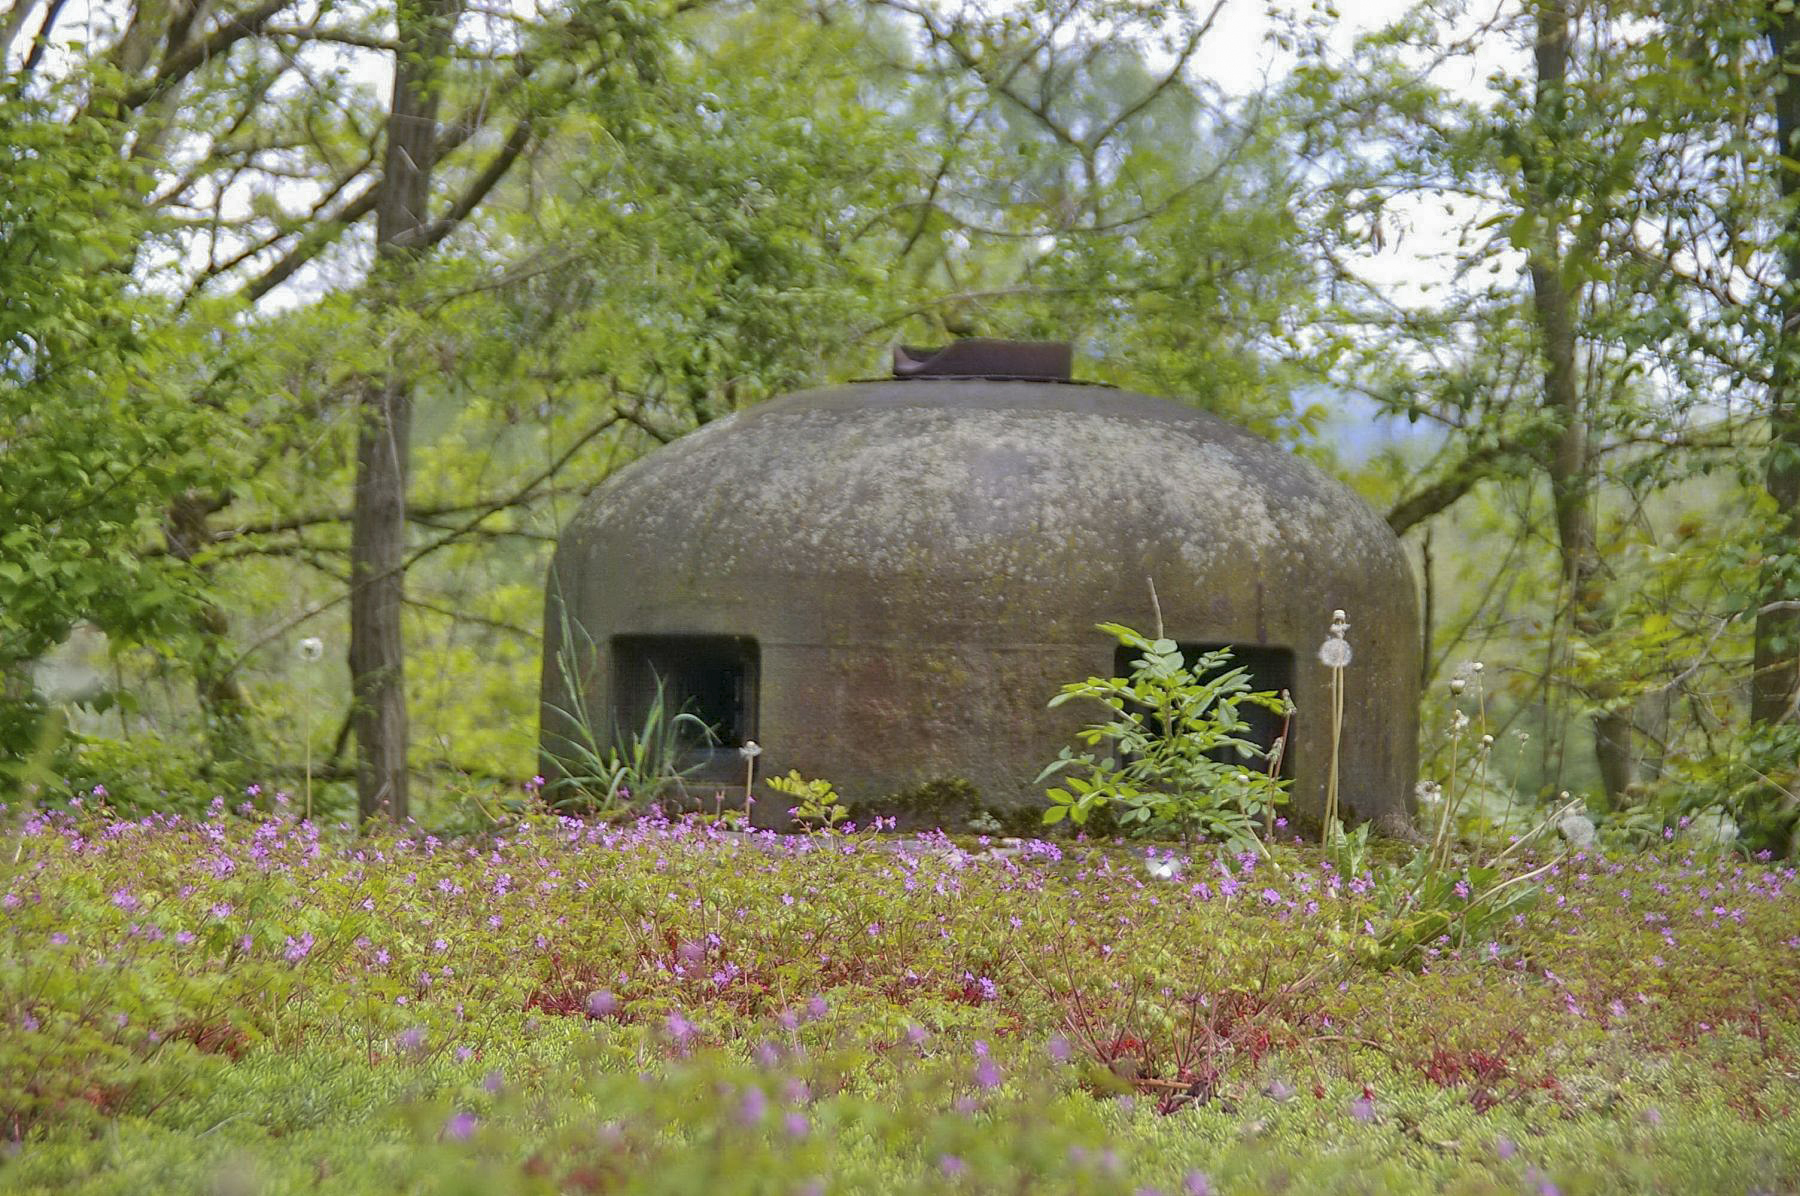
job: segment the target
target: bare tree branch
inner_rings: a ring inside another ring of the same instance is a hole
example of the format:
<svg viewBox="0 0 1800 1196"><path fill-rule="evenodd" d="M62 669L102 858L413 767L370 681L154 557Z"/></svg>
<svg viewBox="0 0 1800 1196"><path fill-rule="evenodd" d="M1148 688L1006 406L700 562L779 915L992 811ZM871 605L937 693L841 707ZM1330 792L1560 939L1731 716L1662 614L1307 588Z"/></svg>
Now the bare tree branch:
<svg viewBox="0 0 1800 1196"><path fill-rule="evenodd" d="M1414 526L1452 506L1481 482L1499 473L1507 457L1519 450L1518 445L1505 441L1475 446L1434 481L1397 502L1386 516L1387 523L1396 536L1403 535Z"/></svg>
<svg viewBox="0 0 1800 1196"><path fill-rule="evenodd" d="M34 73L48 48L55 25L66 0L51 0L48 8L30 49L21 67L21 74L27 77Z"/></svg>
<svg viewBox="0 0 1800 1196"><path fill-rule="evenodd" d="M8 9L4 20L0 20L0 70L4 67L5 60L9 56L13 43L36 8L39 0L15 0L14 4Z"/></svg>
<svg viewBox="0 0 1800 1196"><path fill-rule="evenodd" d="M258 34L274 16L290 5L295 0L264 0L244 13L227 16L208 37L190 43L164 60L151 80L126 92L122 100L127 107L133 109L141 107L187 77L211 60L224 54L241 40Z"/></svg>
<svg viewBox="0 0 1800 1196"><path fill-rule="evenodd" d="M531 142L533 137L533 122L529 116L517 121L506 141L444 214L424 230L419 242L421 246L435 245L456 229L475 209L504 177Z"/></svg>
<svg viewBox="0 0 1800 1196"><path fill-rule="evenodd" d="M306 231L281 257L240 289L239 295L244 301L253 303L288 280L299 270L336 242L346 230L375 210L380 193L380 180L377 176L355 196L330 216L305 222ZM439 161L468 141L487 121L491 108L489 97L484 94L441 130L436 143L435 157ZM358 169L342 177L338 186L339 191L374 165L375 155L372 149L370 155ZM531 72L530 65L524 65L516 75L515 85ZM257 251L270 247L278 238L267 240ZM239 255L233 265L247 258Z"/></svg>
<svg viewBox="0 0 1800 1196"><path fill-rule="evenodd" d="M458 540L493 514L517 503L519 495L528 493L561 470L577 452L623 419L622 415L614 414L585 432L551 463L508 496L494 500L467 521L417 549L398 566L403 571L427 556ZM244 648L222 672L226 675L233 673L260 649L315 617L349 600L357 585L367 586L378 578L369 577L283 621Z"/></svg>

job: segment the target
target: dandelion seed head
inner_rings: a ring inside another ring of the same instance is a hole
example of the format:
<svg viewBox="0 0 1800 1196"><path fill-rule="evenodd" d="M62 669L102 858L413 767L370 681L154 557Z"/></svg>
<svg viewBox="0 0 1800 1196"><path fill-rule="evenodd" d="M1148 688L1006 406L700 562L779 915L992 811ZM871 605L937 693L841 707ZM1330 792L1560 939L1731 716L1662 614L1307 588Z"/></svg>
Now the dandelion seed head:
<svg viewBox="0 0 1800 1196"><path fill-rule="evenodd" d="M1324 641L1318 651L1318 658L1325 667L1333 669L1343 669L1351 663L1352 649L1346 640L1334 637Z"/></svg>

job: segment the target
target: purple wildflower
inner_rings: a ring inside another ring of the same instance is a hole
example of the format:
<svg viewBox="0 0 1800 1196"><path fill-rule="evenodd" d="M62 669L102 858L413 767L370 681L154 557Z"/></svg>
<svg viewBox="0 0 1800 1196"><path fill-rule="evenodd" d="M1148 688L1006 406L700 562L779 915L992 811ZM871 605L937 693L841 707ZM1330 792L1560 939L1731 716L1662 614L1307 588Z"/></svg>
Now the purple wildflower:
<svg viewBox="0 0 1800 1196"><path fill-rule="evenodd" d="M298 940L289 935L286 939L284 955L288 962L297 964L307 958L314 944L314 936L309 932L303 934Z"/></svg>

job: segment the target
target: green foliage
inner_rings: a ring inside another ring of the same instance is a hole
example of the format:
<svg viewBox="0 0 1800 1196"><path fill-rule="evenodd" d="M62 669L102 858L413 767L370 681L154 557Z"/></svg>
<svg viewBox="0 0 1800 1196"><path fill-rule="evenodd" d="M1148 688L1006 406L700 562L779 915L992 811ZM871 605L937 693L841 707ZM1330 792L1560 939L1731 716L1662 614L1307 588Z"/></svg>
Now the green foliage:
<svg viewBox="0 0 1800 1196"><path fill-rule="evenodd" d="M1150 639L1126 626L1107 622L1099 628L1139 653L1129 678L1093 678L1065 685L1050 706L1080 699L1098 701L1112 712L1109 720L1083 728L1078 738L1090 748L1106 745L1104 755L1065 748L1038 778L1064 775L1064 784L1046 791L1052 804L1042 817L1047 825L1067 820L1081 826L1097 811L1110 808L1119 825L1140 834L1211 837L1232 851L1259 848L1258 823L1286 798L1287 780L1267 769L1270 754L1242 736L1249 726L1238 711L1246 701L1283 714L1289 707L1283 695L1252 692L1247 670L1231 666L1229 649L1214 650L1186 662L1174 640Z"/></svg>
<svg viewBox="0 0 1800 1196"><path fill-rule="evenodd" d="M1345 875L1369 875L1371 910L1362 912L1364 935L1357 935L1355 924L1345 924L1343 937L1360 963L1380 969L1423 966L1431 943L1498 941L1508 923L1521 918L1543 893L1542 875L1557 870L1563 855L1553 855L1548 863L1517 873L1504 866L1526 849L1555 845L1562 820L1577 814L1582 803L1567 800L1541 808L1508 801L1504 813L1480 807L1487 797L1493 737L1489 732L1484 665L1473 661L1454 683L1447 787L1424 786L1431 799L1420 812L1424 841L1402 862L1385 862L1373 867L1368 823L1347 834L1341 831L1326 844L1338 869ZM1458 703L1471 700L1478 715L1472 723Z"/></svg>
<svg viewBox="0 0 1800 1196"><path fill-rule="evenodd" d="M92 780L135 802L170 786L100 739L172 743L225 789L255 761L297 776L302 740L343 774L347 671L295 678L291 640L319 633L342 660L355 411L373 378L404 381L415 401L405 624L414 769L516 785L534 772L541 571L579 496L658 444L792 387L868 374L888 343L973 334L1069 337L1091 377L1181 397L1326 461L1343 457L1334 430L1372 407L1415 433L1356 472L1360 489L1434 526L1434 665L1477 651L1493 660L1499 724L1532 728L1533 748L1502 742L1477 808L1494 823L1595 783L1593 716L1628 713L1637 777L1607 813L1631 837L1723 804L1751 845L1791 851L1797 840L1795 751L1782 725L1750 727L1742 690L1761 607L1793 581L1764 474L1783 321L1777 274L1792 235L1769 124L1780 81L1764 5L1575 7L1570 86L1548 99L1532 83L1537 7L1508 5L1476 37L1461 6L1423 7L1351 44L1325 7L1270 18L1294 70L1259 94L1226 95L1200 69L1213 47L1191 5L1078 2L1050 32L1039 8L781 3L748 5L549 4L490 37L462 24L441 67L445 145L426 207L443 236L407 276L365 270L369 194L378 177L392 13L379 4L336 8L325 32L283 12L182 67L229 14L140 5L8 79L0 99L0 346L0 770L52 791ZM1573 587L1552 546L1559 505L1544 482L1567 418L1544 400L1543 337L1523 256L1555 259L1584 361L1582 503L1596 518L1595 552ZM83 620L109 634L118 691L53 712L30 689L31 664ZM46 760L31 749L58 719L85 747ZM1419 246L1454 242L1444 264L1393 267Z"/></svg>
<svg viewBox="0 0 1800 1196"><path fill-rule="evenodd" d="M176 554L159 550L165 506L192 490L224 484L236 438L202 399L208 383L189 374L182 333L171 326L161 305L134 294L129 284L143 226L139 196L145 179L115 153L120 130L90 110L70 121L59 104L9 78L0 86L0 248L0 316L0 680L0 759L23 752L36 733L37 719L14 675L86 620L121 643L193 648L205 588L198 572Z"/></svg>
<svg viewBox="0 0 1800 1196"><path fill-rule="evenodd" d="M1 426L9 464L67 457L120 500L99 529L51 528L47 511L93 498L30 481L20 493L45 499L16 555L32 594L0 594L1 621L43 616L33 636L0 636L22 669L79 617L112 634L121 691L135 699L123 729L66 711L82 733L206 742L291 776L302 737L342 772L347 670L296 677L292 641L317 634L342 661L356 411L375 379L406 386L413 399L404 642L414 770L523 780L534 772L540 577L577 498L657 444L790 388L868 374L893 340L927 343L970 332L1073 338L1094 376L1176 394L1292 441L1318 418L1289 400L1305 369L1279 354L1313 303L1288 151L1253 106L1163 71L1162 56L1201 28L1180 6L1087 4L1063 25L1068 44L1042 36L1039 15L962 10L953 40L927 32L945 13L784 2L752 5L550 4L488 36L463 23L439 68L446 144L432 171L433 248L404 272L367 270L368 200L379 180L392 12L353 4L316 35L289 12L231 33L230 53L183 60L226 16L148 8L39 64L7 134L33 155L9 169L9 202L57 254L12 235L6 243L57 265L47 288L0 252L9 312L62 301L104 349L81 384L114 404L115 419ZM164 534L173 495L197 511L179 557ZM231 726L218 730L210 679L236 694ZM19 704L15 723L28 743L37 707Z"/></svg>
<svg viewBox="0 0 1800 1196"><path fill-rule="evenodd" d="M787 775L767 778L765 782L772 790L795 799L796 804L788 810L789 816L805 825L832 828L849 816L849 809L843 805L831 782L823 779L806 779L796 770L790 770Z"/></svg>
<svg viewBox="0 0 1800 1196"><path fill-rule="evenodd" d="M1360 963L1378 969L1422 966L1428 945L1447 942L1466 947L1470 943L1494 942L1503 936L1507 924L1534 905L1543 891L1531 873L1508 875L1497 868L1475 864L1454 868L1432 866L1429 850L1421 849L1402 865L1386 864L1373 870L1372 904L1378 913L1370 922L1374 933L1357 937L1352 927L1346 937ZM1358 827L1339 859L1350 864L1366 853L1366 824Z"/></svg>
<svg viewBox="0 0 1800 1196"><path fill-rule="evenodd" d="M937 777L884 797L879 802L883 809L895 809L928 817L979 808L981 800L980 789L965 777Z"/></svg>
<svg viewBox="0 0 1800 1196"><path fill-rule="evenodd" d="M1605 787L1607 806L1704 809L1722 796L1684 783L1694 768L1715 775L1755 737L1745 700L1754 627L1783 553L1769 535L1784 519L1764 492L1784 383L1765 369L1781 359L1782 261L1793 243L1792 210L1772 161L1775 99L1786 86L1768 40L1777 27L1766 6L1739 4L1505 5L1480 30L1462 6L1417 6L1340 56L1321 35L1330 19L1317 12L1288 28L1306 58L1289 91L1337 179L1313 196L1335 260L1389 260L1430 237L1430 282L1417 288L1339 274L1328 340L1340 383L1415 428L1408 441L1371 462L1363 480L1391 494L1397 522L1426 544L1435 642L1427 652L1440 682L1468 655L1497 665L1498 725L1531 730L1529 751L1506 744L1499 808ZM1782 808L1788 779L1772 772L1756 803ZM1569 54L1540 54L1566 20ZM1584 363L1569 395L1557 358ZM1469 89L1466 71L1479 57L1484 87ZM1615 728L1597 738L1597 717Z"/></svg>

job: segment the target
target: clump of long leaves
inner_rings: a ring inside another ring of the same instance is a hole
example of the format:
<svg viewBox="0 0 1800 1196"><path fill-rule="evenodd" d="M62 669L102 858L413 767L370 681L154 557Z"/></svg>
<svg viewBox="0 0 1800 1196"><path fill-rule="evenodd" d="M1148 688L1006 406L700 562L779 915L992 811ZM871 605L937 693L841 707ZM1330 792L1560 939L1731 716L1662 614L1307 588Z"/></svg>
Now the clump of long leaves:
<svg viewBox="0 0 1800 1196"><path fill-rule="evenodd" d="M1205 652L1188 661L1174 640L1149 637L1121 623L1103 623L1099 628L1139 653L1129 677L1093 677L1066 685L1048 704L1053 707L1077 700L1098 701L1111 715L1077 733L1082 744L1102 752L1064 750L1037 778L1061 777L1061 785L1048 789L1044 822L1084 824L1095 812L1108 808L1119 825L1142 834L1206 838L1223 844L1232 851L1262 850L1257 825L1286 799L1288 782L1278 775L1278 748L1266 749L1244 737L1250 726L1239 711L1246 702L1285 714L1291 706L1279 693L1253 692L1247 669L1232 666L1228 648Z"/></svg>
<svg viewBox="0 0 1800 1196"><path fill-rule="evenodd" d="M606 734L592 707L583 678L592 675L599 653L583 629L572 626L564 613L561 645L556 656L565 685L564 704L547 704L564 722L558 753L562 774L545 791L552 808L607 813L633 808L645 808L665 798L684 795L687 781L703 764L693 760L695 745L710 748L718 742L714 729L689 710L671 710L663 678L655 677L654 692L640 727L625 728L614 723Z"/></svg>
<svg viewBox="0 0 1800 1196"><path fill-rule="evenodd" d="M1347 926L1345 937L1357 962L1380 969L1419 965L1429 944L1464 946L1494 939L1503 925L1535 904L1543 891L1538 879L1563 859L1561 854L1523 874L1504 869L1505 854L1483 863L1477 857L1458 864L1441 858L1428 847L1421 847L1402 863L1369 868L1368 823L1351 832L1339 832L1330 846L1338 867L1347 875L1368 875L1372 880L1371 898L1378 915L1368 921L1368 933L1360 935Z"/></svg>

